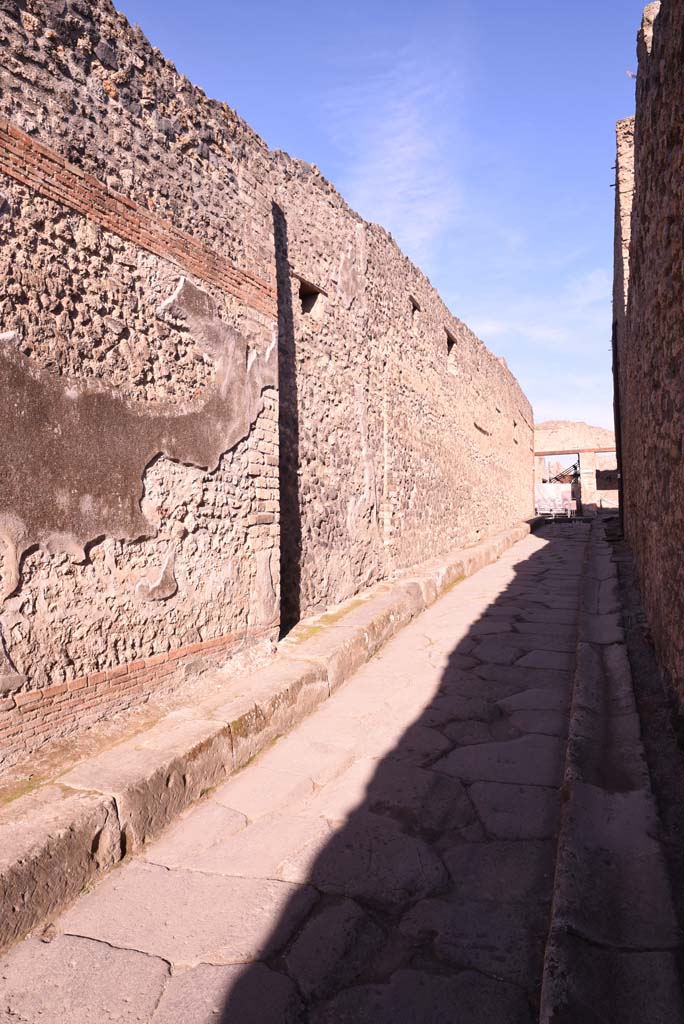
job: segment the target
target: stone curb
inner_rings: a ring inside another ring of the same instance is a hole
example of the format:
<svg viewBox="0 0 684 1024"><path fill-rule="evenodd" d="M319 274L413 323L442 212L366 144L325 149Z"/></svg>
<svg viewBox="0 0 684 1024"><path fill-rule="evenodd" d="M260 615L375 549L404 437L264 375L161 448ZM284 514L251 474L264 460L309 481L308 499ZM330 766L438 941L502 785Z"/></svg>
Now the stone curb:
<svg viewBox="0 0 684 1024"><path fill-rule="evenodd" d="M98 755L83 761L61 776L0 809L0 952L51 918L120 861L159 835L181 812L297 724L385 645L398 631L460 581L498 559L503 552L530 532L535 523L522 523L479 544L430 561L392 581L382 583L333 610L301 622L280 645L275 659L248 677L226 684L225 692L199 704L170 713L152 727Z"/></svg>
<svg viewBox="0 0 684 1024"><path fill-rule="evenodd" d="M680 940L664 855L658 839L658 817L643 749L629 663L622 631L617 573L609 544L602 538L598 522L593 524L583 567L577 649L563 787L563 810L558 842L551 921L545 953L539 1021L544 1024L586 1020L640 1024L684 1019L677 969L677 952Z"/></svg>

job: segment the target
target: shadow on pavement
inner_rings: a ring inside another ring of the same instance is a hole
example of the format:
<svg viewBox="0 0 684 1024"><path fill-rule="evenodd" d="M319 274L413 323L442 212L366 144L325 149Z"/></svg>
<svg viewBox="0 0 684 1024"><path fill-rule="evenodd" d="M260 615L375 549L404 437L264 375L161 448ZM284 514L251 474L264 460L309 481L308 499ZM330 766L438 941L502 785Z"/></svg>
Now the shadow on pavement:
<svg viewBox="0 0 684 1024"><path fill-rule="evenodd" d="M514 577L448 656L437 693L388 754L374 762L367 782L353 765L341 780L321 790L321 812L336 828L310 864L302 886L281 915L256 962L239 969L220 1016L222 1024L278 1024L309 1021L313 1024L396 1024L402 1022L441 1024L531 1024L537 1017L544 945L549 922L564 754L575 647L577 606L586 527L546 527L543 547L516 565ZM343 794L353 792L348 773L365 785L365 796L349 809Z"/></svg>

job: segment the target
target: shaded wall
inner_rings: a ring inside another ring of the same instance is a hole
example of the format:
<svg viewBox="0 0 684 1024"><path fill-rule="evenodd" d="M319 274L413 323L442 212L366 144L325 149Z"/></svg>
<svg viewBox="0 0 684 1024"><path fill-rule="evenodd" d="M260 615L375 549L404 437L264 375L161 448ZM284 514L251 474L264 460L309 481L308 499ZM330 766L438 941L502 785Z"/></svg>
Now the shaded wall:
<svg viewBox="0 0 684 1024"><path fill-rule="evenodd" d="M680 626L684 615L684 464L682 455L684 324L683 230L684 196L684 80L682 73L684 26L684 9L680 3L664 2L647 6L638 42L637 104L634 125L634 196L629 223L632 174L630 121L618 123L615 315L625 530L634 552L643 598L659 659L671 677L678 694L684 697L684 637Z"/></svg>
<svg viewBox="0 0 684 1024"><path fill-rule="evenodd" d="M337 602L393 572L458 545L467 545L532 514L532 412L509 370L456 318L383 229L360 220L316 168L269 149L233 111L193 86L106 2L7 0L0 7L0 250L4 287L0 295L0 373L8 399L0 411L8 485L0 496L0 741L7 762L43 741L143 700L156 688L181 685L185 674L268 637L308 612Z"/></svg>

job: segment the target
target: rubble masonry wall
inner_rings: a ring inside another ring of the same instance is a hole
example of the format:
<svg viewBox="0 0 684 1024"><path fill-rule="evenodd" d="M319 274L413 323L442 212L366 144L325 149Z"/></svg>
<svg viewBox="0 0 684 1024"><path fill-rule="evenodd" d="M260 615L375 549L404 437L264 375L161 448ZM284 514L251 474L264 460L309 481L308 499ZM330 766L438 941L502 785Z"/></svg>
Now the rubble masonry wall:
<svg viewBox="0 0 684 1024"><path fill-rule="evenodd" d="M5 399L0 410L4 478L0 499L0 747L5 766L43 743L138 703L160 687L180 687L185 675L277 635L279 624L341 601L394 572L454 547L473 543L532 515L533 412L510 371L446 308L430 284L382 228L362 221L314 167L273 151L225 104L207 99L105 0L1 0L0 19L0 371Z"/></svg>

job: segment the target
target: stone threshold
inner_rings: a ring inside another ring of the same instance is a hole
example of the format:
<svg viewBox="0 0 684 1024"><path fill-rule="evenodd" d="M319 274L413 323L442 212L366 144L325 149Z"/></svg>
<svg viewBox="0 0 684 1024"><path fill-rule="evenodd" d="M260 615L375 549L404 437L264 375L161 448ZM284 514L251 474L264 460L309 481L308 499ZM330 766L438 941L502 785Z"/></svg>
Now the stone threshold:
<svg viewBox="0 0 684 1024"><path fill-rule="evenodd" d="M243 678L228 681L209 698L171 712L139 734L82 761L0 808L0 952L47 922L116 865L156 838L179 814L289 731L380 650L401 629L455 585L497 559L538 524L523 522L478 544L426 562L397 579L383 582L332 610L300 622L280 644L276 656L264 666Z"/></svg>

